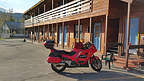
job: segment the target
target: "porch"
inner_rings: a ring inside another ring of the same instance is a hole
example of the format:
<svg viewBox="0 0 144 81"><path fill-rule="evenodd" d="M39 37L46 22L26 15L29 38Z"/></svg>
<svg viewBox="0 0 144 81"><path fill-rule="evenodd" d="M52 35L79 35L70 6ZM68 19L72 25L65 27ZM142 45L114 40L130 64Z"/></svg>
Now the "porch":
<svg viewBox="0 0 144 81"><path fill-rule="evenodd" d="M112 44L119 43L122 45L116 47L117 53L115 53L115 66L130 67L137 67L141 61L141 63L144 63L143 59L137 59L137 54L129 54L130 46L129 44L134 45L143 45L144 43L144 29L142 21L143 22L144 21L142 5L143 1L139 0L134 1L133 3L129 2L128 3L120 1L121 0L110 0L109 13L104 12L100 10L100 12L91 13L91 15L89 16L83 16L88 14L83 13L83 15L79 14L67 17L60 18L56 19L50 19L49 22L43 23L45 22L38 22L35 24L31 24L31 29L29 34L30 34L32 40L36 39L39 42L48 39L54 39L56 43L55 47L67 48L71 48L73 47L75 42L78 41L85 42L90 41L95 44L95 45L100 53L105 54L107 49L111 48ZM131 31L133 30L138 30L136 31ZM132 10L131 12L130 14L130 10ZM27 29L29 29L28 27L27 25ZM132 33L135 32L134 34Z"/></svg>
<svg viewBox="0 0 144 81"><path fill-rule="evenodd" d="M79 41L84 43L90 41L95 44L95 45L100 52L103 53L104 53L104 44L105 40L104 42L105 36L104 32L105 30L105 26L106 16L103 15L103 16L94 17L88 18L77 20L65 22L59 23L49 24L40 26L36 26L32 28L27 28L26 31L28 31L29 36L32 36L32 34L35 34L33 35L35 37L30 37L31 39L36 40L39 42L41 42L48 39L52 39L55 40L55 45L56 47L67 48L73 48L75 43L75 42L79 42Z"/></svg>
<svg viewBox="0 0 144 81"><path fill-rule="evenodd" d="M114 1L110 0L111 5L110 6L110 10L108 23L107 34L107 50L111 50L111 51L114 55L114 66L119 67L126 68L130 67L135 68L140 68L144 66L144 57L143 59L144 51L144 47L143 32L144 34L143 27L143 18L144 18L142 14L143 12L143 10L141 10L144 3L142 0L133 0L135 1L129 0L128 3L124 2L122 2ZM113 9L114 8L116 9Z"/></svg>

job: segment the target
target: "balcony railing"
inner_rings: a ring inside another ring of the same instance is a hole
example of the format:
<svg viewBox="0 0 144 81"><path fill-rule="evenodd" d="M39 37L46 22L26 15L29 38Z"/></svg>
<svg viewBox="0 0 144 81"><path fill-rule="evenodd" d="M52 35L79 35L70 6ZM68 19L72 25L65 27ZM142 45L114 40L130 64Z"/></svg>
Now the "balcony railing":
<svg viewBox="0 0 144 81"><path fill-rule="evenodd" d="M81 13L88 12L91 10L91 0L75 0L73 1L61 6L46 12L32 18L27 20L25 20L25 26L32 25L32 23L35 24L42 22L45 22L52 19L63 18L67 16L71 16L75 14Z"/></svg>

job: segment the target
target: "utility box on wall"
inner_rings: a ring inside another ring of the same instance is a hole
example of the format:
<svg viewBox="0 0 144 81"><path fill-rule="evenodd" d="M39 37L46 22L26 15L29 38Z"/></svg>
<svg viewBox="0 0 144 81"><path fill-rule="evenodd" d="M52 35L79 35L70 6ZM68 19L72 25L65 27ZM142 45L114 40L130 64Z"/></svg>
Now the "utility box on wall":
<svg viewBox="0 0 144 81"><path fill-rule="evenodd" d="M144 45L144 35L141 35L140 38L140 44Z"/></svg>

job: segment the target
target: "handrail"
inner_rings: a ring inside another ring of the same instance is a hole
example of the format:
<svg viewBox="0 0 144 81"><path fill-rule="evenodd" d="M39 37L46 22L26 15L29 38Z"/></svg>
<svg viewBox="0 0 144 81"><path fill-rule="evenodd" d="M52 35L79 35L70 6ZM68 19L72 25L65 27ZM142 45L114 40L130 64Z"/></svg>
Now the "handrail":
<svg viewBox="0 0 144 81"><path fill-rule="evenodd" d="M51 10L43 13L32 18L32 20L30 19L25 20L25 24L26 26L29 25L35 24L40 22L44 22L49 20L52 19L62 18L68 16L70 16L76 14L85 12L89 12L91 8L91 0L75 0L73 1L72 1L64 5L61 5L61 6Z"/></svg>

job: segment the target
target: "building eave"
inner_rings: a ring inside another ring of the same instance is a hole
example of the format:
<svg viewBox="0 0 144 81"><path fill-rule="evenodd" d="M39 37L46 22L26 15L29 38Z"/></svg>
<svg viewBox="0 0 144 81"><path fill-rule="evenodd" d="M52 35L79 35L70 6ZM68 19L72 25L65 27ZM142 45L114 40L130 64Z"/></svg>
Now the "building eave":
<svg viewBox="0 0 144 81"><path fill-rule="evenodd" d="M39 5L45 1L46 0L40 0L40 1L30 8L24 12L24 15Z"/></svg>
<svg viewBox="0 0 144 81"><path fill-rule="evenodd" d="M121 1L129 3L132 3L134 1L132 0L121 0Z"/></svg>

